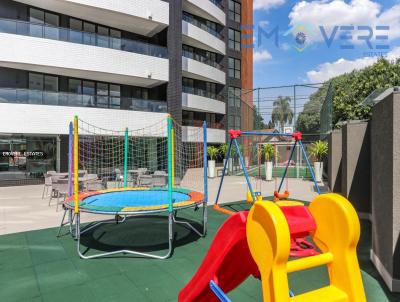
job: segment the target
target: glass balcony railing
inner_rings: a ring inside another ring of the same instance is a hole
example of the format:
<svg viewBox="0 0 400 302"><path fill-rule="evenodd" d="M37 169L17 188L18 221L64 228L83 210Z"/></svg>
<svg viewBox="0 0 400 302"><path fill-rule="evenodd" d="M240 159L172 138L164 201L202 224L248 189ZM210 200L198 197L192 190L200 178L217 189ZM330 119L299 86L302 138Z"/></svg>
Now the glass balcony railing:
<svg viewBox="0 0 400 302"><path fill-rule="evenodd" d="M68 42L87 45L91 45L101 47L119 50L162 58L167 58L167 49L168 48L143 42L100 35L99 34L79 31L47 25L7 19L0 19L0 32L5 33L36 37Z"/></svg>
<svg viewBox="0 0 400 302"><path fill-rule="evenodd" d="M196 53L191 52L186 50L182 50L182 53L183 57L184 57L195 60L221 70L223 69L222 65L211 59Z"/></svg>
<svg viewBox="0 0 400 302"><path fill-rule="evenodd" d="M204 121L200 120L183 120L182 123L183 126L202 127L203 127L203 125ZM225 130L225 126L221 123L213 122L207 122L207 127L215 129L220 129Z"/></svg>
<svg viewBox="0 0 400 302"><path fill-rule="evenodd" d="M184 86L183 85L182 90L185 94L186 93L200 96L213 99L224 102L224 98L223 95L219 94L213 92L198 88L194 87Z"/></svg>
<svg viewBox="0 0 400 302"><path fill-rule="evenodd" d="M223 4L222 6L222 1L220 0L208 0L211 2L222 10L224 9Z"/></svg>
<svg viewBox="0 0 400 302"><path fill-rule="evenodd" d="M205 31L222 40L223 38L223 37L218 31L204 23L203 23L196 19L192 16L187 14L183 14L183 21L185 21Z"/></svg>
<svg viewBox="0 0 400 302"><path fill-rule="evenodd" d="M119 97L95 95L88 95L59 92L53 92L25 89L0 88L0 103L14 103L29 104L48 105L61 106L84 107L104 108L115 109L140 111L153 112L167 112L167 103L163 101Z"/></svg>

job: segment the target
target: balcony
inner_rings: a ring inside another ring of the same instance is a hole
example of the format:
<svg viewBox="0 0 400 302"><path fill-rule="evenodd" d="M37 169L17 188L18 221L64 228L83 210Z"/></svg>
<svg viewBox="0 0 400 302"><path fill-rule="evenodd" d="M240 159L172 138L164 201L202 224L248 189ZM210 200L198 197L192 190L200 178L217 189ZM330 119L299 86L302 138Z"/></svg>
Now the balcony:
<svg viewBox="0 0 400 302"><path fill-rule="evenodd" d="M140 99L108 96L75 94L62 92L52 92L24 89L0 88L0 103L15 103L20 104L43 105L60 106L102 108L150 112L167 113L167 103L164 101L160 101Z"/></svg>
<svg viewBox="0 0 400 302"><path fill-rule="evenodd" d="M187 93L182 93L182 107L184 110L195 111L207 112L212 113L225 114L226 112L226 105L224 102L209 98L193 94Z"/></svg>
<svg viewBox="0 0 400 302"><path fill-rule="evenodd" d="M195 87L183 86L182 89L183 92L186 93L195 95L199 96L224 102L224 98L222 94L218 94L214 92L202 89Z"/></svg>
<svg viewBox="0 0 400 302"><path fill-rule="evenodd" d="M168 27L169 23L169 3L159 0L112 0L114 1L85 0L16 0L19 2L75 17L85 20L94 22L146 36L150 37Z"/></svg>
<svg viewBox="0 0 400 302"><path fill-rule="evenodd" d="M219 53L225 56L226 52L226 45L221 34L209 27L195 19L188 16L184 14L183 17L182 25L183 43L194 47L204 49L210 51Z"/></svg>
<svg viewBox="0 0 400 302"><path fill-rule="evenodd" d="M153 87L168 82L168 69L167 50L163 47L131 40L120 39L66 29L19 21L0 19L0 66L39 72L65 75L71 77L85 78L99 81L114 82L121 84L145 87Z"/></svg>
<svg viewBox="0 0 400 302"><path fill-rule="evenodd" d="M73 30L65 28L20 21L4 19L0 19L0 33L4 33L21 35L54 40L101 47L135 53L163 58L167 58L167 48L165 47L139 41L124 39L110 37L92 33Z"/></svg>
<svg viewBox="0 0 400 302"><path fill-rule="evenodd" d="M224 26L226 25L226 16L222 6L221 1L215 0L211 0L207 1L203 0L185 0L183 3L183 9L188 12L199 16L205 19L207 19L220 24Z"/></svg>
<svg viewBox="0 0 400 302"><path fill-rule="evenodd" d="M182 59L182 64L183 76L186 77L204 81L212 82L220 84L225 85L226 81L226 76L225 72L219 69L206 64L194 59L183 56Z"/></svg>

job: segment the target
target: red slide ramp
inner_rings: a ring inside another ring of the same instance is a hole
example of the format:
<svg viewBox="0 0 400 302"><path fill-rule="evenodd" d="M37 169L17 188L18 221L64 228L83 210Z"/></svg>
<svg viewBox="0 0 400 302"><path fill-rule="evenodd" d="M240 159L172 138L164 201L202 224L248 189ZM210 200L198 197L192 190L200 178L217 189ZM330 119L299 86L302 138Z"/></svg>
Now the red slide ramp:
<svg viewBox="0 0 400 302"><path fill-rule="evenodd" d="M230 292L251 275L258 277L259 273L257 266L252 257L249 250L246 235L246 224L248 212L238 212L227 219L218 231L205 258L195 274L187 285L180 291L178 301L181 302L198 301L217 302L219 301L210 289L209 284L211 280L215 281L222 290L226 293Z"/></svg>

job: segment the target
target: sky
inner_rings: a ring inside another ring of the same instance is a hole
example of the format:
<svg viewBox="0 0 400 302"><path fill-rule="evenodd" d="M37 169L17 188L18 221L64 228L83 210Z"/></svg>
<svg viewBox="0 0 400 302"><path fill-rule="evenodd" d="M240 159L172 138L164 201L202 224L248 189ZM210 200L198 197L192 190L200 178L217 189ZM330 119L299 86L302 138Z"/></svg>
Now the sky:
<svg viewBox="0 0 400 302"><path fill-rule="evenodd" d="M386 0L382 1L362 0L331 0L309 1L273 0L254 0L254 87L263 87L298 84L315 83L321 83L335 76L371 65L381 56L393 59L400 57L400 0ZM267 36L275 30L278 34L276 44L274 34Z"/></svg>

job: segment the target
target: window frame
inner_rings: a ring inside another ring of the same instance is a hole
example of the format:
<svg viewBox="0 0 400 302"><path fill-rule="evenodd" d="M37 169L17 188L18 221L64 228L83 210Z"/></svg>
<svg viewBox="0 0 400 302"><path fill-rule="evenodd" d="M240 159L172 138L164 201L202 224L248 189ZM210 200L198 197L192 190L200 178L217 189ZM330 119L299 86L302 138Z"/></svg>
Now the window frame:
<svg viewBox="0 0 400 302"><path fill-rule="evenodd" d="M229 57L228 60L228 74L230 78L241 79L241 60L236 58ZM232 64L233 62L233 66L231 66Z"/></svg>
<svg viewBox="0 0 400 302"><path fill-rule="evenodd" d="M233 0L229 0L228 7L228 11L229 19L236 22L241 23L241 15L242 9L241 3L238 2Z"/></svg>

